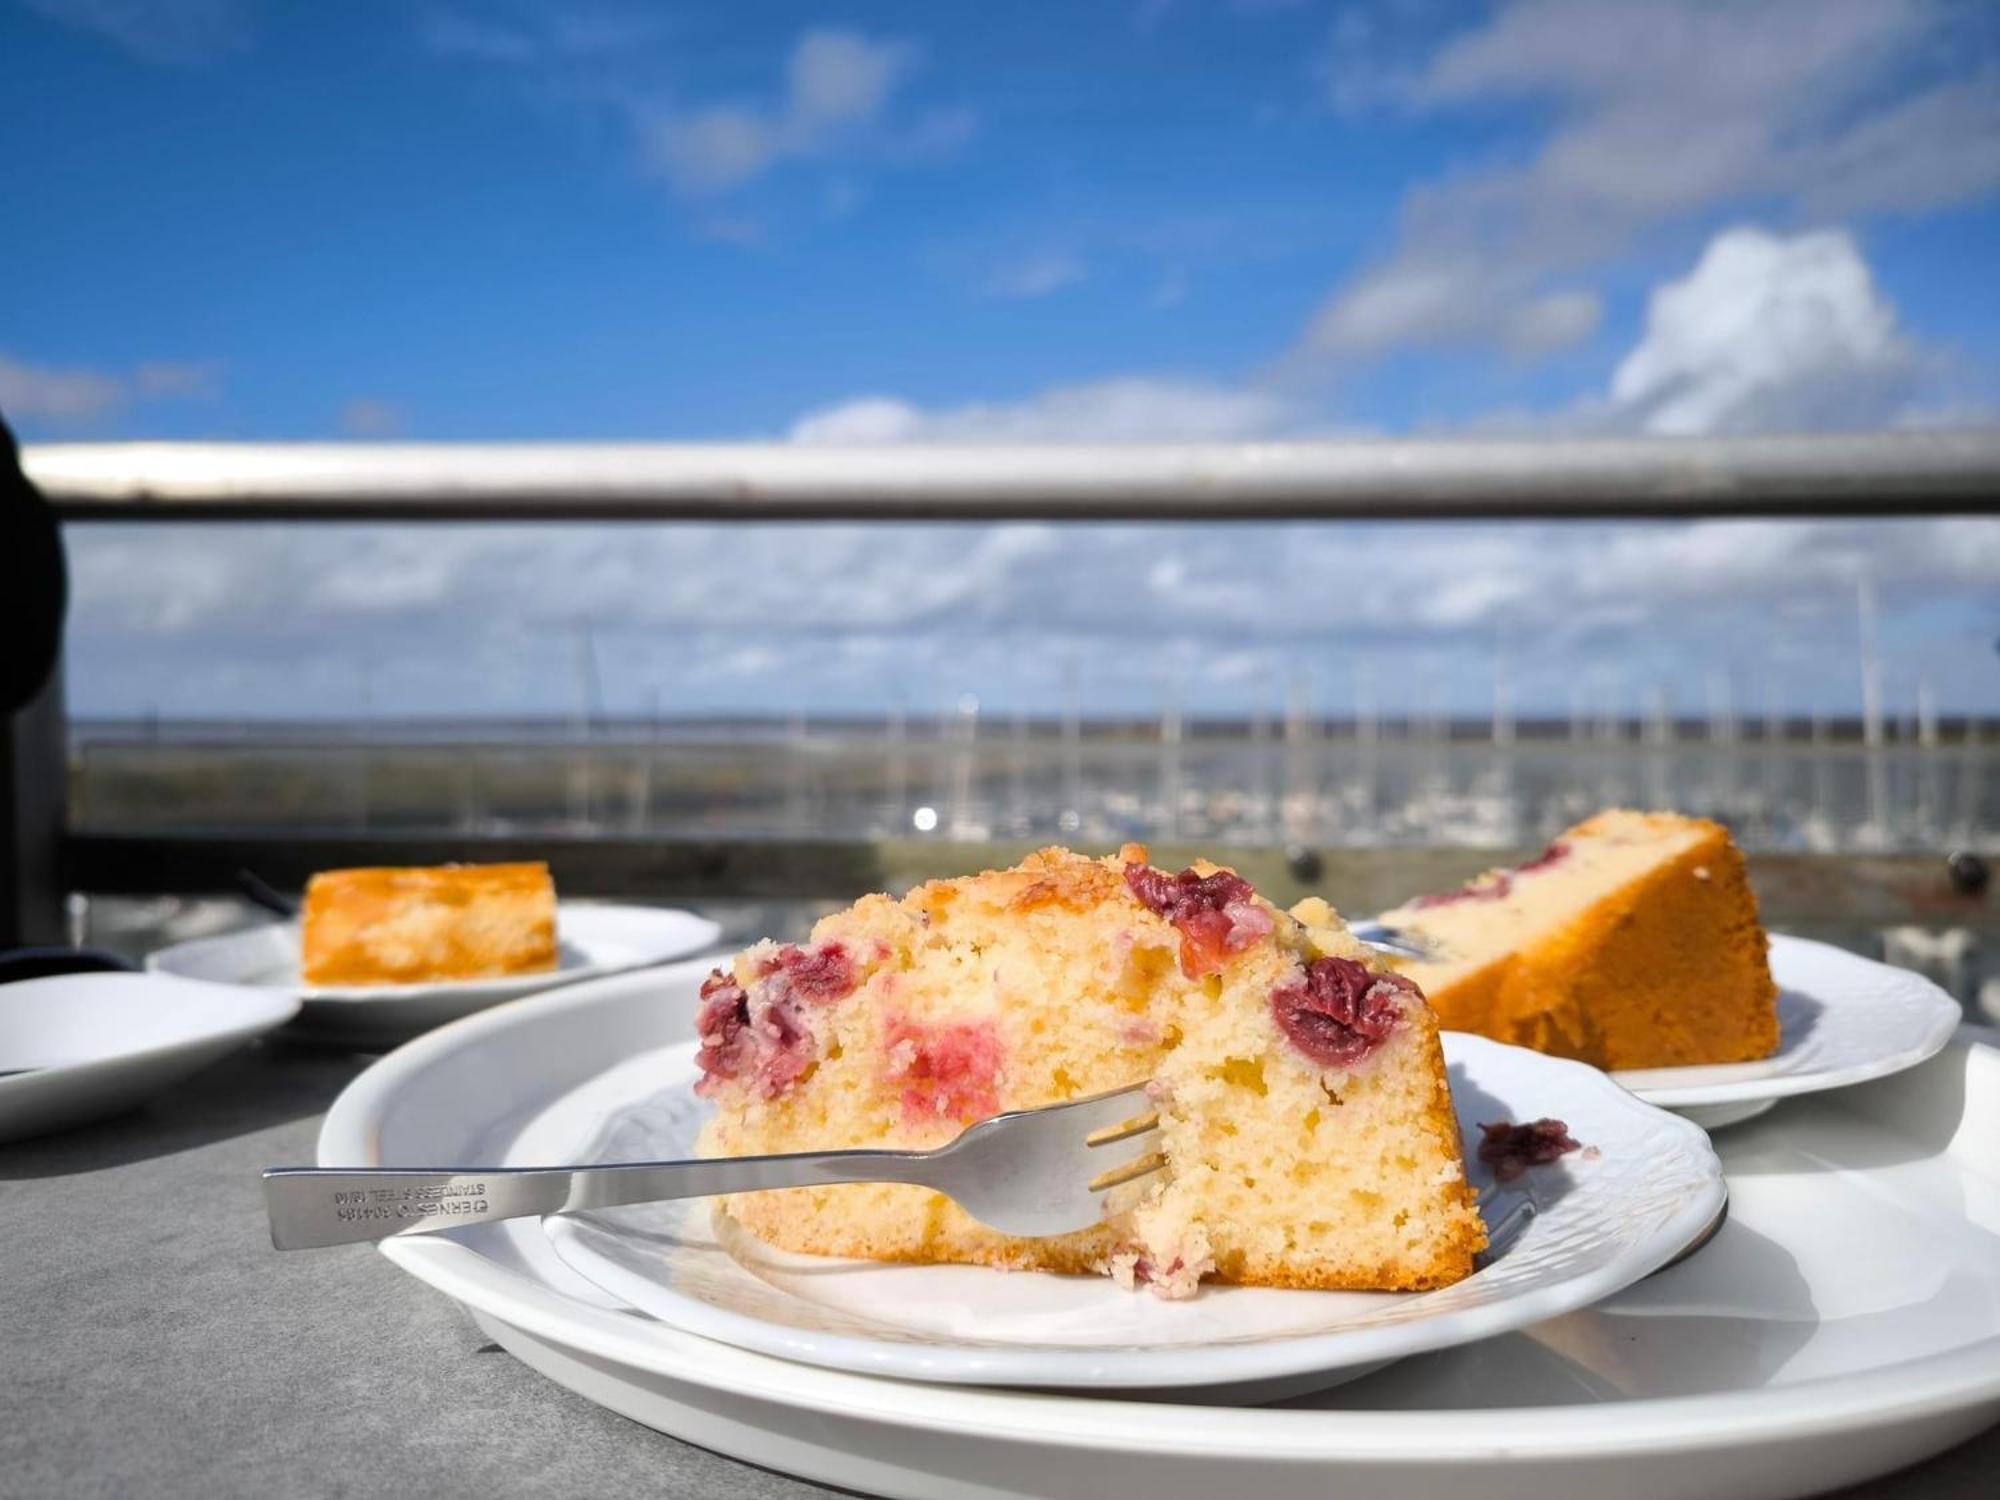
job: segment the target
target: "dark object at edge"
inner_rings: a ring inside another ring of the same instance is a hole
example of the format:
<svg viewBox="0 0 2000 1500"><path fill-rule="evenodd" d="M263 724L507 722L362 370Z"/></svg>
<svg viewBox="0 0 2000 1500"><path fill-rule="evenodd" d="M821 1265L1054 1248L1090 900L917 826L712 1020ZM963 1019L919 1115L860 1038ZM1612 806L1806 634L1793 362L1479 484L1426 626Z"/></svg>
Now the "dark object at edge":
<svg viewBox="0 0 2000 1500"><path fill-rule="evenodd" d="M22 472L14 436L0 418L0 642L0 717L14 712L40 694L58 658L68 590L60 536L53 512Z"/></svg>
<svg viewBox="0 0 2000 1500"><path fill-rule="evenodd" d="M51 947L28 947L0 952L0 984L77 973L112 972L134 972L138 967L126 958L104 950Z"/></svg>
<svg viewBox="0 0 2000 1500"><path fill-rule="evenodd" d="M1990 877L1989 866L1983 857L1971 851L1961 850L1951 853L1947 858L1947 872L1955 892L1966 895L1979 895L1986 890Z"/></svg>

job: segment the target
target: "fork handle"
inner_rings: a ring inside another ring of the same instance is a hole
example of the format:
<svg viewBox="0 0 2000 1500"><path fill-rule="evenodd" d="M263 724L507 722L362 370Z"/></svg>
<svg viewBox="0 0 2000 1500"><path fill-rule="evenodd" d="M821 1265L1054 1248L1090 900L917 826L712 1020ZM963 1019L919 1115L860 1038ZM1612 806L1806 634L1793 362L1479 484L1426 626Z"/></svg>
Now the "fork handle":
<svg viewBox="0 0 2000 1500"><path fill-rule="evenodd" d="M929 1152L840 1151L702 1160L633 1163L587 1167L455 1169L385 1168L273 1168L262 1174L272 1243L279 1250L316 1248L534 1216L758 1190L860 1182L902 1182L929 1185Z"/></svg>

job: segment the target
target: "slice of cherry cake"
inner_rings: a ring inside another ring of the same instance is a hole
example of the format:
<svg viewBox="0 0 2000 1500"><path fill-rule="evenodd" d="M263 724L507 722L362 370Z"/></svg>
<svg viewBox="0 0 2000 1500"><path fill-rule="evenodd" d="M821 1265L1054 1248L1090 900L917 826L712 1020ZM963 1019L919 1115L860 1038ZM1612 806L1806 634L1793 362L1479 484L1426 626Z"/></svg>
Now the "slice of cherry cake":
<svg viewBox="0 0 2000 1500"><path fill-rule="evenodd" d="M1281 913L1234 873L1205 863L1175 874L1152 868L1141 845L1100 861L1049 848L1013 869L921 886L900 901L876 894L818 923L807 946L755 945L703 986L699 1088L718 1108L699 1145L707 1156L860 1147L933 1148L979 1118L1153 1080L1166 1170L1115 1194L1103 1226L1053 1239L1017 1240L986 1229L938 1194L904 1185L849 1185L736 1195L722 1209L758 1237L790 1250L891 1260L1105 1273L1173 1297L1191 1294L1202 1278L1284 1287L1398 1290L1440 1287L1465 1277L1486 1238L1467 1183L1434 1017L1416 985L1378 966L1321 900Z"/></svg>

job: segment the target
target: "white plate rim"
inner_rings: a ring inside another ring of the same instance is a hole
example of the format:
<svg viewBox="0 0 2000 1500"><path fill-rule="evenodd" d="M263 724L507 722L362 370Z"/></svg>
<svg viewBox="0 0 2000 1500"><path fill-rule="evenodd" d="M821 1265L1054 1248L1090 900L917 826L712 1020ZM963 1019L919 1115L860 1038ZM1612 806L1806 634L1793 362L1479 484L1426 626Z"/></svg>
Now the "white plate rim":
<svg viewBox="0 0 2000 1500"><path fill-rule="evenodd" d="M969 1432L1067 1448L1117 1452L1140 1445L1162 1452L1257 1451L1298 1463L1458 1464L1478 1472L1498 1464L1610 1456L1707 1451L1731 1442L1783 1442L1823 1433L1831 1422L1862 1429L1889 1428L2000 1399L2000 1338L1902 1364L1887 1382L1881 1372L1859 1372L1755 1390L1537 1408L1530 1423L1512 1409L1439 1408L1423 1411L1346 1411L1215 1407L899 1382L800 1365L640 1323L631 1314L591 1305L504 1265L450 1235L385 1240L378 1248L390 1262L474 1312L550 1345L640 1373L838 1419L949 1436ZM376 1125L399 1091L445 1055L513 1022L520 1012L501 1007L440 1027L376 1061L339 1096L323 1123L316 1159L324 1166L378 1164ZM540 1011L586 1008L631 976L616 976L546 998ZM2000 1033L1967 1027L1964 1045L2000 1050ZM677 966L699 975L703 964Z"/></svg>
<svg viewBox="0 0 2000 1500"><path fill-rule="evenodd" d="M296 918L190 940L156 949L144 958L146 971L197 982L296 995L310 1006L361 1006L424 998L449 999L523 995L625 973L634 968L674 961L712 948L722 936L720 923L684 908L564 899L557 902L558 940L563 939L565 920L582 919L587 926L601 919L643 921L670 919L686 927L689 936L667 945L655 956L644 955L615 963L586 963L571 969L436 982L359 987L311 986L300 983L245 983L196 977L171 966L176 959L221 952L261 939L274 928L297 927Z"/></svg>
<svg viewBox="0 0 2000 1500"><path fill-rule="evenodd" d="M574 1221L552 1216L541 1225L561 1258L583 1277L682 1332L781 1358L864 1374L942 1383L1155 1391L1181 1387L1223 1387L1348 1369L1469 1343L1577 1310L1617 1293L1677 1257L1715 1224L1727 1200L1722 1171L1706 1132L1692 1122L1643 1103L1595 1068L1464 1033L1446 1033L1447 1061L1471 1062L1488 1055L1503 1065L1547 1074L1551 1098L1569 1100L1587 1089L1610 1108L1636 1117L1676 1138L1705 1176L1651 1235L1630 1245L1594 1270L1487 1303L1415 1321L1232 1345L1157 1346L1135 1351L1080 1345L1072 1349L1008 1349L950 1343L905 1343L778 1324L651 1286L592 1253Z"/></svg>
<svg viewBox="0 0 2000 1500"><path fill-rule="evenodd" d="M1926 1021L1905 1046L1839 1067L1704 1084L1676 1083L1669 1076L1677 1072L1698 1073L1706 1068L1621 1070L1608 1075L1642 1100L1663 1108L1756 1103L1846 1087L1895 1074L1925 1062L1943 1050L1963 1021L1963 1009L1940 988L1919 973L1878 962L1829 943L1774 933L1770 938L1774 964L1784 952L1843 967L1854 966L1885 972L1928 1012ZM1653 1082L1639 1081L1633 1072L1641 1072Z"/></svg>
<svg viewBox="0 0 2000 1500"><path fill-rule="evenodd" d="M96 973L43 976L66 981L132 979L178 987L186 986L225 992L233 1003L247 1007L247 1016L228 1025L188 1033L176 1039L72 1061L39 1065L0 1077L0 1092L39 1087L44 1081L164 1060L190 1050L240 1045L272 1031L294 1018L302 1007L298 996L263 987L230 985L169 974L117 971ZM39 980L24 980L0 989L0 1004L8 1000L7 992Z"/></svg>

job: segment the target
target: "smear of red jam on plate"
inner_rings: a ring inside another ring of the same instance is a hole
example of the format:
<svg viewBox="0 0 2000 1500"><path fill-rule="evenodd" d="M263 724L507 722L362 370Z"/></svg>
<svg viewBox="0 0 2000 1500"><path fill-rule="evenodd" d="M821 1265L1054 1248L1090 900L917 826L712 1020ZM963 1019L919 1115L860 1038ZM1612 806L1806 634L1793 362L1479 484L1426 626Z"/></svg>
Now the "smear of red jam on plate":
<svg viewBox="0 0 2000 1500"><path fill-rule="evenodd" d="M1477 1151L1478 1159L1492 1168L1496 1179L1503 1183L1518 1180L1529 1168L1555 1162L1564 1155L1581 1148L1581 1143L1570 1137L1564 1120L1544 1118L1520 1125L1505 1121L1480 1125L1483 1136Z"/></svg>

